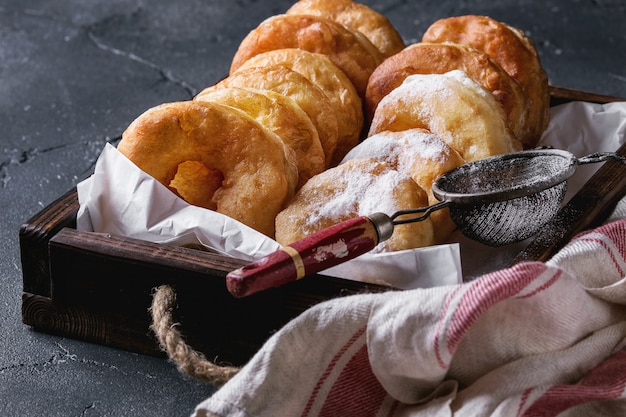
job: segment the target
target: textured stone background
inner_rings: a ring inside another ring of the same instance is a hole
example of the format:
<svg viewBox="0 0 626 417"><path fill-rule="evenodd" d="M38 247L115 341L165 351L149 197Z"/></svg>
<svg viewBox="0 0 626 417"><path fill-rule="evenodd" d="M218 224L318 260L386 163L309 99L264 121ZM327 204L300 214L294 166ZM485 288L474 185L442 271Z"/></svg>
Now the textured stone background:
<svg viewBox="0 0 626 417"><path fill-rule="evenodd" d="M183 377L167 361L34 332L21 323L20 311L22 283L17 230L22 223L91 173L95 161L106 141L115 143L127 125L146 109L162 102L185 99L226 75L231 58L242 38L265 18L288 9L290 1L110 0L32 0L24 1L0 0L0 214L0 387L0 416L137 416L187 416L198 402L213 392L213 388ZM560 1L502 0L497 2L476 0L438 1L364 1L390 18L409 44L420 39L424 30L436 19L459 14L485 14L525 30L534 40L552 84L626 98L626 6L623 0L566 0Z"/></svg>

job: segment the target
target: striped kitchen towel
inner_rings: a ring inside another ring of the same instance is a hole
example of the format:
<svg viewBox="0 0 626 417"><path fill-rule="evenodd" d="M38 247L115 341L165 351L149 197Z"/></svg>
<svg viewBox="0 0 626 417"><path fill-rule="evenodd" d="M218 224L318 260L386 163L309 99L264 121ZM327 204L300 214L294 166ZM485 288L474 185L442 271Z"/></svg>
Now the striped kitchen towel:
<svg viewBox="0 0 626 417"><path fill-rule="evenodd" d="M237 375L195 409L194 417L220 416L255 417L370 416L374 417L437 416L626 416L626 220L617 220L578 236L547 263L529 262L486 275L465 284L380 294L364 294L336 299L314 306L276 333Z"/></svg>

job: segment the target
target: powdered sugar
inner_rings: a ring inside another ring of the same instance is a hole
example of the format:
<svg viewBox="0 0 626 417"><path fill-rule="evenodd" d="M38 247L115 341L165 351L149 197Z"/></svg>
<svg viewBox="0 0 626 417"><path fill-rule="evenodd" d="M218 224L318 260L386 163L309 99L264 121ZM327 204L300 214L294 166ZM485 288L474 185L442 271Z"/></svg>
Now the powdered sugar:
<svg viewBox="0 0 626 417"><path fill-rule="evenodd" d="M345 161L359 157L370 157L380 161L384 161L404 173L407 173L417 157L431 160L435 162L443 164L450 156L451 149L446 143L437 136L421 129L410 129L405 131L395 132L381 132L370 137L351 150L346 156L343 161Z"/></svg>
<svg viewBox="0 0 626 417"><path fill-rule="evenodd" d="M334 221L339 221L345 217L347 213L353 213L357 215L369 215L376 212L382 212L390 215L396 212L400 208L394 198L392 192L400 182L408 180L408 176L392 169L387 165L377 162L372 159L368 160L360 158L352 161L359 167L352 170L352 166L344 164L336 168L330 169L319 175L323 177L325 183L331 184L334 189L339 190L330 198L325 195L325 202L315 209L307 216L306 223L309 226L317 224L323 219L330 219ZM364 170L363 163L367 165Z"/></svg>
<svg viewBox="0 0 626 417"><path fill-rule="evenodd" d="M435 108L429 104L432 100L428 97L435 97L439 100L443 100L457 95L456 91L455 84L461 84L472 91L480 95L483 99L488 100L491 104L496 105L496 101L492 94L472 79L462 70L454 70L443 74L415 74L407 76L402 83L381 100L379 107L389 102L389 104L406 101L408 103L414 102L413 96L419 95L419 101L421 105L415 110L419 112L421 117L429 118L434 116Z"/></svg>
<svg viewBox="0 0 626 417"><path fill-rule="evenodd" d="M466 73L460 70L453 70L443 75L450 78L451 78L471 89L482 96L487 100L493 101L495 105L496 101L492 93L484 88L478 83L469 77L468 77Z"/></svg>
<svg viewBox="0 0 626 417"><path fill-rule="evenodd" d="M350 252L346 243L344 240L340 240L332 244L320 246L314 250L314 258L316 262L321 263L327 260L330 255L334 258L338 259L346 257L350 255Z"/></svg>
<svg viewBox="0 0 626 417"><path fill-rule="evenodd" d="M442 74L416 74L407 76L401 84L381 100L374 114L369 133L371 135L387 130L395 131L418 127L424 128L438 135L445 142L453 148L467 161L477 160L488 156L519 150L519 143L512 135L506 121L506 116L503 109L492 94L470 78L463 71L455 70Z"/></svg>
<svg viewBox="0 0 626 417"><path fill-rule="evenodd" d="M410 106L417 101L421 105L414 108L419 118L428 120L433 118L436 111L435 107L429 104L435 102L432 98L437 98L444 100L454 95L454 91L450 89L447 78L439 74L415 74L407 77L400 86L393 90L381 100L380 106L382 107L388 103L396 107L398 102L402 105Z"/></svg>

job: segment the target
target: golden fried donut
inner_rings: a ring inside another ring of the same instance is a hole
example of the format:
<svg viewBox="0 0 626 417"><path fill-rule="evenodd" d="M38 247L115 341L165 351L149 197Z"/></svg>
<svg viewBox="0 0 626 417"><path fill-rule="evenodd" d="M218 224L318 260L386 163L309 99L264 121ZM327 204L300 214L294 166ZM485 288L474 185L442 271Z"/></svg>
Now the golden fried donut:
<svg viewBox="0 0 626 417"><path fill-rule="evenodd" d="M381 98L401 84L408 75L417 74L440 74L455 70L462 70L471 78L493 94L504 110L511 130L516 136L523 131L526 122L528 109L526 95L518 83L491 58L485 53L465 45L448 43L417 43L406 48L401 52L385 60L374 72L369 81L366 94L366 104L371 118Z"/></svg>
<svg viewBox="0 0 626 417"><path fill-rule="evenodd" d="M317 131L307 114L291 99L285 96L269 90L261 90L234 88L226 88L207 92L197 97L196 100L208 101L233 107L243 111L252 117L265 127L277 134L287 146L294 150L299 174L298 188L304 184L310 177L319 173L325 169L324 151L321 145Z"/></svg>
<svg viewBox="0 0 626 417"><path fill-rule="evenodd" d="M341 24L353 31L358 31L368 38L373 45L377 47L384 57L390 56L402 50L405 46L403 39L388 18L365 5L351 0L300 0L287 10L286 14L314 15L323 17Z"/></svg>
<svg viewBox="0 0 626 417"><path fill-rule="evenodd" d="M231 64L230 73L234 72L247 60L260 53L276 49L297 48L326 55L345 73L354 85L361 98L364 93L369 76L382 61L382 56L376 47L362 34L350 30L338 23L320 17L308 15L277 15L269 18L264 21L244 38L234 56Z"/></svg>
<svg viewBox="0 0 626 417"><path fill-rule="evenodd" d="M340 222L356 216L365 215L381 212L391 215L399 210L425 206L428 201L426 193L409 177L394 170L384 163L370 158L360 158L350 160L313 177L300 189L284 210L280 212L276 218L276 240L284 246L308 235ZM433 226L428 218L426 221L396 226L390 239L380 243L373 251L378 252L393 251L427 246L433 244Z"/></svg>
<svg viewBox="0 0 626 417"><path fill-rule="evenodd" d="M417 74L406 77L402 84L384 97L380 102L374 115L368 136L385 131L400 131L412 128L424 128L438 136L461 155L464 160L468 162L494 155L512 152L521 149L521 145L511 133L506 122L506 117L501 107L492 95L460 70L456 70L443 74Z"/></svg>
<svg viewBox="0 0 626 417"><path fill-rule="evenodd" d="M294 48L288 48L274 50L262 53L251 58L242 64L238 71L250 68L280 65L284 66L303 75L321 89L326 95L333 106L338 123L338 136L337 147L333 155L330 155L333 165L342 159L346 152L358 143L363 125L363 107L362 102L353 85L344 73L325 55Z"/></svg>
<svg viewBox="0 0 626 417"><path fill-rule="evenodd" d="M396 132L386 131L371 136L352 149L346 156L343 162L357 158L372 158L384 162L394 169L412 178L427 193L429 205L436 204L439 200L432 194L432 185L436 179L445 173L465 163L462 157L453 149L437 136L424 129L417 128ZM434 229L435 243L442 243L447 240L456 227L449 214L448 208L433 212L430 216Z"/></svg>
<svg viewBox="0 0 626 417"><path fill-rule="evenodd" d="M450 42L466 44L484 52L491 56L510 75L518 81L527 94L528 98L530 111L526 125L529 133L518 136L526 147L532 147L536 144L549 122L549 104L550 97L548 79L547 75L541 65L537 51L532 41L520 30L486 16L468 15L442 19L435 22L429 27L423 36L423 42Z"/></svg>
<svg viewBox="0 0 626 417"><path fill-rule="evenodd" d="M295 101L310 118L318 133L320 141L325 153L325 160L328 166L337 147L338 133L338 122L332 104L322 90L302 75L282 66L251 68L236 72L214 85L206 88L197 95L196 99L212 90L231 87L250 88L261 90L270 90L288 97Z"/></svg>
<svg viewBox="0 0 626 417"><path fill-rule="evenodd" d="M122 135L118 150L145 172L178 194L184 199L198 197L205 203L205 207L231 217L269 236L274 236L274 218L294 193L298 175L291 150L285 146L281 139L243 112L233 108L208 102L186 101L163 104L148 110L132 122Z"/></svg>

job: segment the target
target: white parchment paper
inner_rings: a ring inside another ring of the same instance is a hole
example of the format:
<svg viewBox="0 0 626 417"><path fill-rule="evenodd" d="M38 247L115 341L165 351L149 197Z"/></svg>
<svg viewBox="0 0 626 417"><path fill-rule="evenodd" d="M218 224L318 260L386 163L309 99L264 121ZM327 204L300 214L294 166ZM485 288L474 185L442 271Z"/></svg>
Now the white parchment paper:
<svg viewBox="0 0 626 417"><path fill-rule="evenodd" d="M212 211L187 204L154 179L140 170L112 146L107 144L98 159L94 174L77 186L80 208L76 224L79 230L113 234L160 243L179 244L199 243L219 253L250 261L265 256L281 247L275 241L237 221ZM402 289L454 284L462 281L464 271L472 270L471 266L463 265L461 251L471 253L473 243L459 237L460 242L419 249L379 254L367 254L336 267L326 270L324 274L343 278L373 282L384 282ZM597 151L613 151L623 143L626 126L626 103L614 103L602 105L574 102L553 108L551 123L540 144L569 150L579 157ZM600 166L580 166L569 185L569 194L574 193ZM492 270L499 268L498 262L492 262ZM506 248L492 254L507 253ZM511 250L520 251L514 245Z"/></svg>
<svg viewBox="0 0 626 417"><path fill-rule="evenodd" d="M566 149L578 157L584 156L596 152L611 152L616 150L625 142L626 126L626 102L619 102L604 104L598 104L582 102L572 102L552 108L550 125L543 135L538 146L551 146L561 149ZM565 198L566 203L601 166L601 164L580 165L568 183L568 192Z"/></svg>

